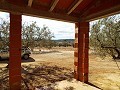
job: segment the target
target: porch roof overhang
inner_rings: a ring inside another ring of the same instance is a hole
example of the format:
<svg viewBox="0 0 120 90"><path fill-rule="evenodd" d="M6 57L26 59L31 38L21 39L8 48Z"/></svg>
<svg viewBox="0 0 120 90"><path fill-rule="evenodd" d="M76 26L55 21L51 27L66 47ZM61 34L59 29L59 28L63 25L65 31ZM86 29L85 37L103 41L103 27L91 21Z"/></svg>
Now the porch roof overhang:
<svg viewBox="0 0 120 90"><path fill-rule="evenodd" d="M51 19L62 20L60 21L74 22L72 23L83 21L88 21L93 20L106 16L111 15L116 13L120 13L120 0L0 0L0 11L2 11L16 13L24 15L27 15L39 17Z"/></svg>

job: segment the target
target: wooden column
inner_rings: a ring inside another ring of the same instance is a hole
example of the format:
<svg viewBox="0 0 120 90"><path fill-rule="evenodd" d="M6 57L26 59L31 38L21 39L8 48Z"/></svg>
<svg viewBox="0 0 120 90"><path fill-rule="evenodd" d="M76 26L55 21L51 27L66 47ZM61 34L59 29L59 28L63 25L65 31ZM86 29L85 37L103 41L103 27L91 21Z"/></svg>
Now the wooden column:
<svg viewBox="0 0 120 90"><path fill-rule="evenodd" d="M17 15L17 14L10 13L10 51L9 66L9 81L10 89L13 90L20 90L21 88L21 15Z"/></svg>
<svg viewBox="0 0 120 90"><path fill-rule="evenodd" d="M89 67L88 69L89 65L89 59L88 55L89 45L89 22L79 22L81 23L76 23L75 26L75 44L74 59L74 63L75 69L74 67L75 76L74 74L75 79L76 79L83 82L88 82L88 75Z"/></svg>

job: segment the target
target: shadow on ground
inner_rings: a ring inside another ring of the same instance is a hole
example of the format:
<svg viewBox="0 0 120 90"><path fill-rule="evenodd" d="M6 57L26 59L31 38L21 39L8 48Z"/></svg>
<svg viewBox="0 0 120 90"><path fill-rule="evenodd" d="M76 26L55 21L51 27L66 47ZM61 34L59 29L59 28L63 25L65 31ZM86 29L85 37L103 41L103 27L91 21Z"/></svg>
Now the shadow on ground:
<svg viewBox="0 0 120 90"><path fill-rule="evenodd" d="M101 88L95 85L90 82L85 83L89 85L90 85L99 89L101 89Z"/></svg>
<svg viewBox="0 0 120 90"><path fill-rule="evenodd" d="M22 59L22 63L31 62L35 62L35 58L34 60L31 56L30 58L26 60L24 59ZM0 60L0 63L7 63L8 65L9 61L9 58L7 57L3 58Z"/></svg>
<svg viewBox="0 0 120 90"><path fill-rule="evenodd" d="M66 80L71 80L73 77L73 71L64 67L52 66L50 66L42 64L37 65L31 64L29 65L22 65L21 71L22 77L22 89L25 90L34 90L35 88L39 88L41 90L54 90L54 85L52 88L51 86L52 84L56 84L54 83L59 81ZM5 90L9 89L8 78L9 78L8 73L8 68L0 68L1 72L0 73L1 77L0 75L1 79L0 77L0 85L3 85L0 88L0 90Z"/></svg>
<svg viewBox="0 0 120 90"><path fill-rule="evenodd" d="M46 51L48 50L44 51L36 52L34 50L33 54L42 54L53 53L57 53L55 52L60 53L60 51L55 51L57 50L49 51L50 50Z"/></svg>

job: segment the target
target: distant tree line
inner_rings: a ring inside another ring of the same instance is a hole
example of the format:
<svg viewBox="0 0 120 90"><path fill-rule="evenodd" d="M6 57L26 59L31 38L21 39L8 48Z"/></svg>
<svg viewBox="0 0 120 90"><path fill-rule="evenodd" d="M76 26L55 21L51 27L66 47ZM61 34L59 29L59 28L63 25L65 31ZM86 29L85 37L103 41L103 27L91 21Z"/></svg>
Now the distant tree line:
<svg viewBox="0 0 120 90"><path fill-rule="evenodd" d="M46 25L43 25L43 27L39 27L36 23L37 22L33 22L30 24L26 22L23 24L22 33L22 35L23 45L32 48L30 49L34 49L34 47L39 47L39 49L45 47L45 48L49 48L49 49L53 47L54 41L53 43L52 39L54 36L54 35Z"/></svg>
<svg viewBox="0 0 120 90"><path fill-rule="evenodd" d="M70 41L69 40L71 39L63 39L65 40L57 41L56 46L63 47L67 47L71 46L74 47L74 39Z"/></svg>
<svg viewBox="0 0 120 90"><path fill-rule="evenodd" d="M39 48L39 50L42 48L47 48L49 49L53 47L59 46L59 47L63 46L64 47L73 46L74 44L73 40L72 42L65 40L59 41L61 42L55 42L57 41L51 39L54 37L53 31L52 33L49 28L50 27L48 27L45 25L44 25L41 27L38 26L36 22L24 22L22 25L22 46L30 47L32 51L35 47ZM9 20L5 20L1 18L0 19L0 49L2 49L8 47L9 47L9 34L10 24Z"/></svg>
<svg viewBox="0 0 120 90"><path fill-rule="evenodd" d="M43 27L39 27L36 22L30 22L32 23L24 22L22 26L22 45L28 47L30 47L33 51L34 47L36 47L43 48L41 47L50 48L48 49L52 48L52 47L54 43L52 40L52 39L54 36L54 35L46 25L43 25ZM9 47L9 34L10 22L1 18L0 19L0 46L1 50L3 48Z"/></svg>

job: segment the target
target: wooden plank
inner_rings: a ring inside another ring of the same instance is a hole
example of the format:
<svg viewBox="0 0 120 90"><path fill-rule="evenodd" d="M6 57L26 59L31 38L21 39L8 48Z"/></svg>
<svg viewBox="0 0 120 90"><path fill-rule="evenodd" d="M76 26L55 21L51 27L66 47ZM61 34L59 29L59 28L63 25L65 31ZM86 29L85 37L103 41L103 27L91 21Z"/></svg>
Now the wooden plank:
<svg viewBox="0 0 120 90"><path fill-rule="evenodd" d="M4 2L6 0L0 0L0 2Z"/></svg>
<svg viewBox="0 0 120 90"><path fill-rule="evenodd" d="M96 13L92 13L92 14L82 18L81 20L84 21L91 21L103 18L113 15L118 14L120 13L120 5L118 6L116 6L102 11Z"/></svg>
<svg viewBox="0 0 120 90"><path fill-rule="evenodd" d="M84 0L76 0L78 1L75 0L68 10L67 14L69 14L73 12L73 10L77 9L75 8Z"/></svg>
<svg viewBox="0 0 120 90"><path fill-rule="evenodd" d="M99 3L98 5L96 1L96 4L91 8L90 8L83 13L80 17L82 17L83 22L85 20L89 21L98 19L103 18L107 16L113 15L119 13L120 13L120 0L107 0L109 1Z"/></svg>
<svg viewBox="0 0 120 90"><path fill-rule="evenodd" d="M31 7L33 2L33 0L28 0L28 6Z"/></svg>
<svg viewBox="0 0 120 90"><path fill-rule="evenodd" d="M59 1L60 0L53 0L50 6L49 12L50 10L50 12L54 10L55 7Z"/></svg>
<svg viewBox="0 0 120 90"><path fill-rule="evenodd" d="M8 12L19 13L23 15L27 15L34 16L42 18L52 19L57 20L68 22L75 23L75 22L79 22L80 19L76 17L71 16L63 14L59 14L46 11L43 11L31 8L32 7L22 7L15 5L5 2L1 2L0 5L0 10L3 11Z"/></svg>

